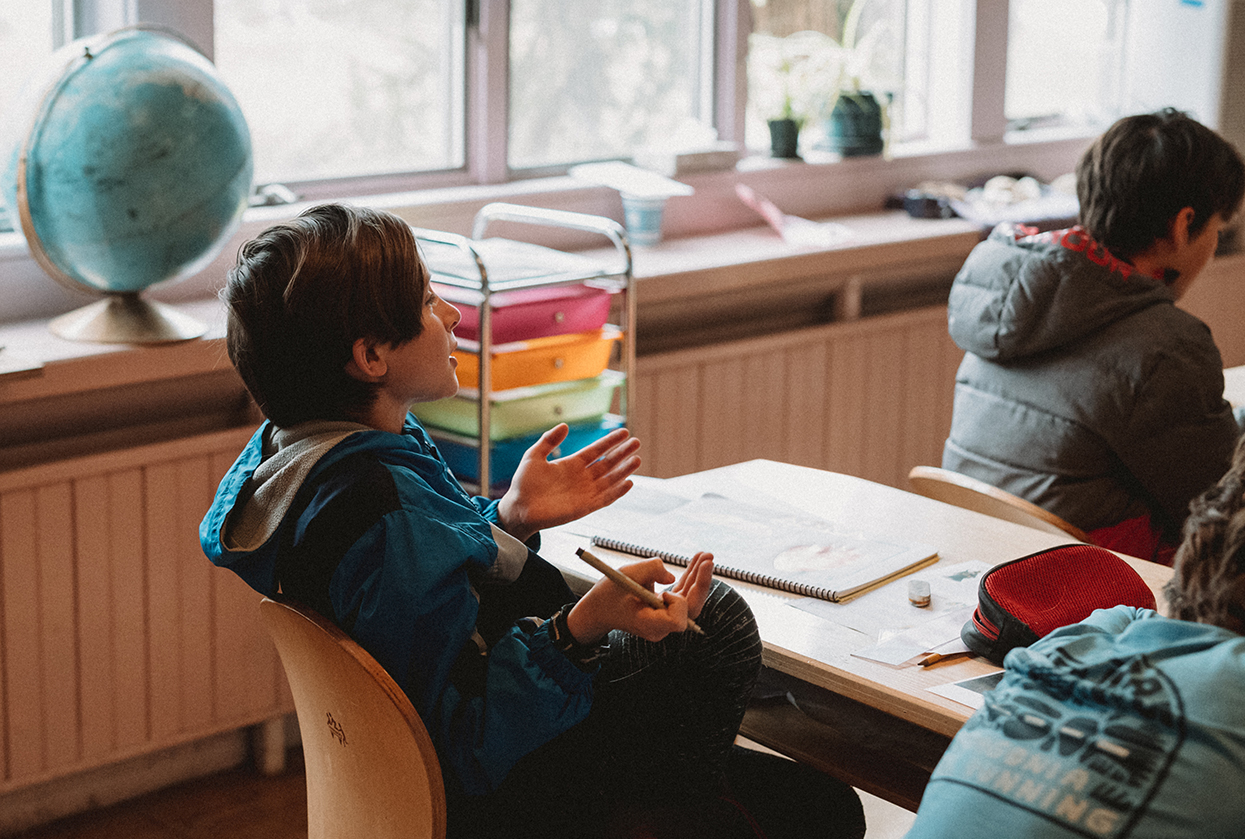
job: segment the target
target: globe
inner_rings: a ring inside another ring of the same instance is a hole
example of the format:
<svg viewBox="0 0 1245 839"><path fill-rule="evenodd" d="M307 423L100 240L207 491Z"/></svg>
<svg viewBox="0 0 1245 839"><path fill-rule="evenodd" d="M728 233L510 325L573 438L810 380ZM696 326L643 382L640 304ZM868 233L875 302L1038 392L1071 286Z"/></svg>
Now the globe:
<svg viewBox="0 0 1245 839"><path fill-rule="evenodd" d="M201 271L215 257L238 226L250 194L253 167L250 134L240 109L208 58L170 32L136 26L76 41L56 51L46 66L32 78L4 123L9 135L7 147L0 147L0 189L36 260L52 278L69 287L104 295L99 302L53 320L49 327L64 338L110 342L176 341L201 335L205 326L169 306L141 299L140 293L157 283L178 281Z"/></svg>

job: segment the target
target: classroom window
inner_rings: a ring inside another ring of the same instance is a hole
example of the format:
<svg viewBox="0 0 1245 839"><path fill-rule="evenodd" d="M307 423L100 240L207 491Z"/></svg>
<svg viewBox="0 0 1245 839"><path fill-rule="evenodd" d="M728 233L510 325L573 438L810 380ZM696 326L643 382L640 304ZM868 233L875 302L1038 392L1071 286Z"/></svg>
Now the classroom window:
<svg viewBox="0 0 1245 839"><path fill-rule="evenodd" d="M925 75L927 71L927 30L923 24L929 0L751 0L753 24L748 62L747 146L762 150L768 143L767 119L777 116L792 116L802 122L806 146L815 147L840 90L865 90L886 101L893 139L907 139L924 134Z"/></svg>
<svg viewBox="0 0 1245 839"><path fill-rule="evenodd" d="M889 96L892 151L930 154L1003 141L1005 130L1059 125L1090 133L1125 110L1184 104L1176 94L1189 87L1162 79L1195 71L1215 82L1219 49L1179 55L1179 74L1160 67L1152 39L1165 33L1212 32L1224 0L1182 4L1162 17L1126 0L450 0L35 0L5 5L0 13L0 96L11 95L33 58L65 39L142 21L172 27L209 53L241 103L255 138L256 182L286 181L306 198L322 198L502 181L557 173L577 161L626 157L649 143L692 145L716 139L744 142L757 155L769 152L765 120L773 111L754 79L759 53L748 54L749 34L783 36L810 30L840 41L850 12L858 8L856 69ZM826 70L810 83L804 105L810 141L815 144L830 97ZM1136 94L1158 90L1164 102L1150 102Z"/></svg>
<svg viewBox="0 0 1245 839"><path fill-rule="evenodd" d="M5 112L22 89L32 68L42 63L53 52L57 23L56 8L53 3L15 3L0 4L0 114Z"/></svg>
<svg viewBox="0 0 1245 839"><path fill-rule="evenodd" d="M239 103L254 137L256 182L303 181L458 168L464 164L464 25L464 7L441 0L264 0L214 0L214 61Z"/></svg>
<svg viewBox="0 0 1245 839"><path fill-rule="evenodd" d="M601 0L587 3L576 0L511 0L509 30L509 103L508 164L513 169L555 166L596 159L626 158L642 147L674 143L702 146L718 139L713 122L713 40L713 3L702 0Z"/></svg>
<svg viewBox="0 0 1245 839"><path fill-rule="evenodd" d="M1009 127L1016 130L1052 126L1104 126L1121 115L1124 42L1129 0L1009 0L1008 40L1005 101L1005 114Z"/></svg>

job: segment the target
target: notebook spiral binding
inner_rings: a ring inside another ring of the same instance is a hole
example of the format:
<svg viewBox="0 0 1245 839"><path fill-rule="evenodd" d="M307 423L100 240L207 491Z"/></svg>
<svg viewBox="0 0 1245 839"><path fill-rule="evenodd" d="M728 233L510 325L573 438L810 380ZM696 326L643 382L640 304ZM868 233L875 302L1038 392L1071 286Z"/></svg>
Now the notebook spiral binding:
<svg viewBox="0 0 1245 839"><path fill-rule="evenodd" d="M837 593L830 589L800 583L772 576L715 564L714 571L723 576L796 594L834 601L838 599ZM644 558L658 558L671 563L686 567L692 562L689 556L651 548L607 537L594 536L590 538L591 545Z"/></svg>

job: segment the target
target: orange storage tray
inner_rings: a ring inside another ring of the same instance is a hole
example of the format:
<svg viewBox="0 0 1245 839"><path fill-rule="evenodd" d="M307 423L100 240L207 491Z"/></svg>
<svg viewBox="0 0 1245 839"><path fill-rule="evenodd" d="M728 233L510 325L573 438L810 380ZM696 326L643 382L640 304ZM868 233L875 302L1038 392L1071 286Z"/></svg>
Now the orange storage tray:
<svg viewBox="0 0 1245 839"><path fill-rule="evenodd" d="M614 346L623 336L618 328L608 325L597 330L494 345L490 354L492 366L490 390L496 391L541 384L589 378L600 375L608 365ZM454 355L458 360L457 373L460 386L476 389L479 385L479 344L461 339Z"/></svg>

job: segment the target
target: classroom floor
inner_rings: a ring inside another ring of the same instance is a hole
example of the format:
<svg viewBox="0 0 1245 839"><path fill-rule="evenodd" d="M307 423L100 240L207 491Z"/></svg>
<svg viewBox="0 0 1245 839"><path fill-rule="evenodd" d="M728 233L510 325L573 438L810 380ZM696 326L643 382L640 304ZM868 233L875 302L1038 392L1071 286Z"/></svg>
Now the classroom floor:
<svg viewBox="0 0 1245 839"><path fill-rule="evenodd" d="M18 834L18 839L212 839L307 839L305 784L300 753L292 749L286 771L274 777L263 776L250 764L212 776L193 780L122 803L64 819ZM914 815L862 792L868 826L866 839L900 839L910 826Z"/></svg>
<svg viewBox="0 0 1245 839"><path fill-rule="evenodd" d="M264 776L249 762L237 768L156 791L128 801L53 822L18 834L19 839L188 839L307 839L306 793L301 751L294 749L289 752L286 771L276 776Z"/></svg>

